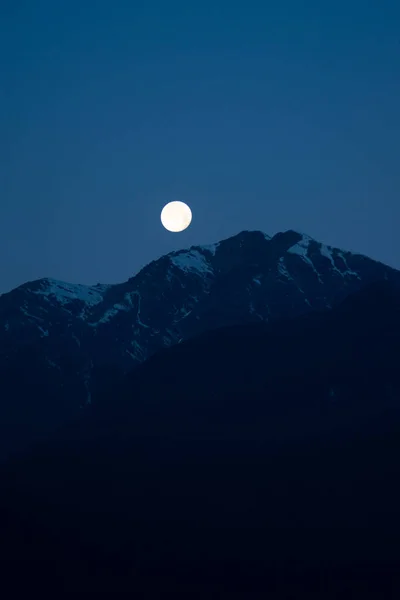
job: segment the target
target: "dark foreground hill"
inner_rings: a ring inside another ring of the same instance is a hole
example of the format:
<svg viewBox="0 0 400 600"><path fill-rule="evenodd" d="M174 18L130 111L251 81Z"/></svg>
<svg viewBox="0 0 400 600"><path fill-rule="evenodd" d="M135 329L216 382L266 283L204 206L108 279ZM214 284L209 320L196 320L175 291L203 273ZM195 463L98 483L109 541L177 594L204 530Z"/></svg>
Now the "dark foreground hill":
<svg viewBox="0 0 400 600"><path fill-rule="evenodd" d="M35 590L50 589L57 597L61 592L115 596L131 593L140 598L233 598L237 597L296 598L378 597L398 597L400 565L400 466L400 298L397 290L384 282L353 295L334 310L263 325L250 324L211 332L155 355L121 381L112 381L86 418L65 429L47 443L12 460L2 472L2 566L14 582Z"/></svg>

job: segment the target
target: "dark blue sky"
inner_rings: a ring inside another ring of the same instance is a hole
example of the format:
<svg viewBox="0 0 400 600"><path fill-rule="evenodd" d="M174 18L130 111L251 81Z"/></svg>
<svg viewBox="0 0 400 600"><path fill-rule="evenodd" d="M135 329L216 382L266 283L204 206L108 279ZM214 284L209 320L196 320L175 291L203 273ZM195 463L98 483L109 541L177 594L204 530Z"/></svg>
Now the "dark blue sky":
<svg viewBox="0 0 400 600"><path fill-rule="evenodd" d="M367 254L400 269L400 3L393 0L299 0L222 2L218 0L186 1L5 0L0 10L0 293L31 279L48 276L78 283L119 282L133 275L144 264L173 249L216 241L245 229L260 229L271 235L293 227L327 243ZM174 199L186 201L193 211L192 227L180 234L171 234L161 228L159 215L163 204Z"/></svg>

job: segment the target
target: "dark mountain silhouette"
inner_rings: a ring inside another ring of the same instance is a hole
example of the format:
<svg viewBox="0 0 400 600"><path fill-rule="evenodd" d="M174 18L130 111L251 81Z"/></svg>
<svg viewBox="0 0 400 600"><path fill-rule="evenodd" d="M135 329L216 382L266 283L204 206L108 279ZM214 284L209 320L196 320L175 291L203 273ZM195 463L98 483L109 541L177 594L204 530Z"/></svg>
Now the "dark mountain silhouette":
<svg viewBox="0 0 400 600"><path fill-rule="evenodd" d="M124 377L108 376L108 389L99 390L96 400L81 419L53 435L53 439L13 459L3 468L1 497L3 565L11 577L31 587L41 585L73 593L137 593L138 597L242 597L295 598L374 597L398 597L400 565L399 471L400 457L400 295L396 286L382 280L352 295L332 309L265 323L248 323L210 331L159 352Z"/></svg>
<svg viewBox="0 0 400 600"><path fill-rule="evenodd" d="M207 331L240 324L265 323L329 309L342 301L349 295L376 281L384 280L400 287L400 272L369 258L324 245L305 235L292 231L277 234L271 238L260 231L244 232L212 245L194 247L169 254L149 264L124 284L85 286L45 279L27 283L0 297L0 457L6 455L81 413L107 384L110 372L123 375L162 349L175 345Z"/></svg>

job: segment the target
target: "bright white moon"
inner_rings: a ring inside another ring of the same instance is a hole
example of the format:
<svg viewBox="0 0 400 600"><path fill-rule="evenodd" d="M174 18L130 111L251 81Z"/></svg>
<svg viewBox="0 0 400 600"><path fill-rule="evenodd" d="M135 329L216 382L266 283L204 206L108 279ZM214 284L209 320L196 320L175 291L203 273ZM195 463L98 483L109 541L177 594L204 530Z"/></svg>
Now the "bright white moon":
<svg viewBox="0 0 400 600"><path fill-rule="evenodd" d="M163 225L168 231L175 232L180 232L186 229L190 225L192 218L192 213L190 207L182 201L172 201L164 206L161 213L161 221Z"/></svg>

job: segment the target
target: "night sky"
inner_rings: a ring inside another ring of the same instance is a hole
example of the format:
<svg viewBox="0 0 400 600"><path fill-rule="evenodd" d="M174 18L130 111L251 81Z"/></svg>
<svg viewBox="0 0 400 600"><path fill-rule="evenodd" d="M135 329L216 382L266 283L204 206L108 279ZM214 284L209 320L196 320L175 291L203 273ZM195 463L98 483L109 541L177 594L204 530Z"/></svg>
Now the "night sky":
<svg viewBox="0 0 400 600"><path fill-rule="evenodd" d="M148 262L174 249L217 241L246 229L259 229L269 234L293 228L326 243L356 251L400 268L400 2L394 0L282 0L278 1L150 0L4 0L0 10L0 293L27 281L47 276L75 283L112 283L126 280ZM181 234L172 234L161 228L160 210L170 200L187 201L193 212L192 226Z"/></svg>

